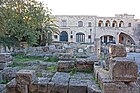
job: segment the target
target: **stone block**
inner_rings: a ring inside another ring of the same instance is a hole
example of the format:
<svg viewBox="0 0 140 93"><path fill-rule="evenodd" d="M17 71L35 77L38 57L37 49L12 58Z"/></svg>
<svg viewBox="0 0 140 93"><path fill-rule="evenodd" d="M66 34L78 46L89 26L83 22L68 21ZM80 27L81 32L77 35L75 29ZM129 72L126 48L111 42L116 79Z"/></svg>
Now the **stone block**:
<svg viewBox="0 0 140 93"><path fill-rule="evenodd" d="M131 82L127 84L128 93L140 93L140 86L136 83L138 82Z"/></svg>
<svg viewBox="0 0 140 93"><path fill-rule="evenodd" d="M87 93L87 81L83 80L71 79L70 78L69 87L69 92L67 93Z"/></svg>
<svg viewBox="0 0 140 93"><path fill-rule="evenodd" d="M111 46L110 44L109 51L111 58L118 57L126 57L127 53L125 47L122 45L116 44L112 44Z"/></svg>
<svg viewBox="0 0 140 93"><path fill-rule="evenodd" d="M17 72L16 76L17 90L18 93L28 93L29 91L29 85L30 85L36 80L35 71L33 70L21 70Z"/></svg>
<svg viewBox="0 0 140 93"><path fill-rule="evenodd" d="M101 90L103 87L103 83L108 82L112 82L112 81L109 76L109 71L103 69L102 67L98 66L94 66L94 71L95 77L100 86Z"/></svg>
<svg viewBox="0 0 140 93"><path fill-rule="evenodd" d="M102 92L105 93L128 93L127 86L128 85L124 85L126 84L122 82L118 82L116 83L103 83L103 87ZM132 93L133 93L133 92L132 91Z"/></svg>
<svg viewBox="0 0 140 93"><path fill-rule="evenodd" d="M70 53L59 53L58 56L59 54L59 59L62 60L71 60L72 58L72 54Z"/></svg>
<svg viewBox="0 0 140 93"><path fill-rule="evenodd" d="M87 89L87 93L101 93L101 89L100 89L98 84L97 84L95 80L88 80L90 81L86 84L88 85Z"/></svg>
<svg viewBox="0 0 140 93"><path fill-rule="evenodd" d="M74 61L58 61L58 66L57 71L63 72L61 71L67 72L71 71L74 67L75 66Z"/></svg>
<svg viewBox="0 0 140 93"><path fill-rule="evenodd" d="M9 67L5 67L7 68L4 68L2 72L3 74L3 79L6 80L10 81L17 76L16 75L16 74L19 70L19 68L14 67L16 68Z"/></svg>
<svg viewBox="0 0 140 93"><path fill-rule="evenodd" d="M10 81L6 86L6 93L17 93L16 90L16 80L14 79Z"/></svg>
<svg viewBox="0 0 140 93"><path fill-rule="evenodd" d="M91 70L89 71L93 70L94 61L92 60L80 58L79 58L77 59L76 60L76 65L77 71L88 71Z"/></svg>
<svg viewBox="0 0 140 93"><path fill-rule="evenodd" d="M66 53L69 53L73 55L74 51L75 50L71 47L67 47L66 49Z"/></svg>
<svg viewBox="0 0 140 93"><path fill-rule="evenodd" d="M48 93L67 93L68 89L68 84L70 76L70 74L68 73L60 72L56 72L56 73L53 77L51 81L51 82L48 83Z"/></svg>
<svg viewBox="0 0 140 93"><path fill-rule="evenodd" d="M16 75L16 82L19 84L28 85L32 83L32 82L36 80L36 78L35 71L33 70L21 70L17 72Z"/></svg>
<svg viewBox="0 0 140 93"><path fill-rule="evenodd" d="M138 67L136 63L137 62L135 62L132 60L127 58L121 57L117 57L113 59L112 60L110 64L110 67L109 72L110 76L113 81L117 81L128 82L132 82L137 81L138 75Z"/></svg>
<svg viewBox="0 0 140 93"><path fill-rule="evenodd" d="M88 73L76 72L75 74L71 75L71 79L78 80L92 80L93 78L93 74L92 73Z"/></svg>
<svg viewBox="0 0 140 93"><path fill-rule="evenodd" d="M0 53L0 62L5 62L10 63L13 59L11 55L11 53Z"/></svg>
<svg viewBox="0 0 140 93"><path fill-rule="evenodd" d="M50 78L45 78L47 77L44 78L42 77L38 79L38 93L48 93L48 84L50 80Z"/></svg>
<svg viewBox="0 0 140 93"><path fill-rule="evenodd" d="M113 82L111 83L104 83L103 86L103 93L140 93L140 87L137 83L136 85L136 82L125 83L123 82Z"/></svg>

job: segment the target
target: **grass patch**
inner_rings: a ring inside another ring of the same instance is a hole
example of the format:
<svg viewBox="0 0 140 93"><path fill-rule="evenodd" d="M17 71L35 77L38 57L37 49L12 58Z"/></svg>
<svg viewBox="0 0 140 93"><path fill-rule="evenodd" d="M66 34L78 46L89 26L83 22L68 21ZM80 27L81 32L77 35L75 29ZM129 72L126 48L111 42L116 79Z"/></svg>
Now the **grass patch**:
<svg viewBox="0 0 140 93"><path fill-rule="evenodd" d="M6 84L10 81L8 80L4 80L0 82L0 84Z"/></svg>
<svg viewBox="0 0 140 93"><path fill-rule="evenodd" d="M43 77L42 73L36 73L36 76L39 77Z"/></svg>
<svg viewBox="0 0 140 93"><path fill-rule="evenodd" d="M52 67L47 67L46 70L49 71L56 71L57 70L57 66L50 66Z"/></svg>
<svg viewBox="0 0 140 93"><path fill-rule="evenodd" d="M55 57L45 57L44 60L46 62L58 62L59 59Z"/></svg>
<svg viewBox="0 0 140 93"><path fill-rule="evenodd" d="M42 57L27 57L23 55L17 55L13 57L13 62L24 62L31 61L40 60L44 60L44 58Z"/></svg>
<svg viewBox="0 0 140 93"><path fill-rule="evenodd" d="M93 70L91 69L86 69L85 68L84 73L93 73Z"/></svg>
<svg viewBox="0 0 140 93"><path fill-rule="evenodd" d="M74 67L75 68L72 68L70 72L70 76L74 75L77 71L78 70Z"/></svg>

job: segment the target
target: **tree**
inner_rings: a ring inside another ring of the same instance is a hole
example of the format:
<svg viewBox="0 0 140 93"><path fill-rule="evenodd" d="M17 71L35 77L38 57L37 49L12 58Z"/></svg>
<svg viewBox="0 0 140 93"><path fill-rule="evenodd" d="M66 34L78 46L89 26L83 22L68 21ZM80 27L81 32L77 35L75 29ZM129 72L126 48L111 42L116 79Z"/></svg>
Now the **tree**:
<svg viewBox="0 0 140 93"><path fill-rule="evenodd" d="M30 46L38 44L37 43L38 38L39 40L39 36L41 36L47 33L50 28L52 32L53 27L50 26L53 25L55 26L52 21L50 17L49 17L51 13L50 12L50 11L43 3L35 1L36 0L1 0L0 7L0 14L1 14L0 18L3 19L4 22L0 23L0 26L4 27L1 29L0 30L5 33L1 36L0 41L1 41L0 43L4 45L5 46L11 47L12 46L16 46L20 45L20 42L23 41L27 42Z"/></svg>

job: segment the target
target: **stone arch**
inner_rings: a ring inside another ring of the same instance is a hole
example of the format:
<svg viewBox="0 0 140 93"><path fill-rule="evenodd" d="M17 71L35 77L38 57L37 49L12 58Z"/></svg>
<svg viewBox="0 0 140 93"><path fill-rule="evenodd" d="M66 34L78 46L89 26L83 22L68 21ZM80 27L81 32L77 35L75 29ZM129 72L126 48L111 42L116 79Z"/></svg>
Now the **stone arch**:
<svg viewBox="0 0 140 93"><path fill-rule="evenodd" d="M102 27L103 25L103 21L101 20L99 20L98 25L98 27Z"/></svg>
<svg viewBox="0 0 140 93"><path fill-rule="evenodd" d="M125 33L121 32L119 35L119 43L123 44L124 45L133 45L131 44L135 45L135 42L133 38L129 35Z"/></svg>
<svg viewBox="0 0 140 93"><path fill-rule="evenodd" d="M108 19L105 24L106 27L109 27L110 25L110 21Z"/></svg>
<svg viewBox="0 0 140 93"><path fill-rule="evenodd" d="M60 41L68 41L68 33L66 31L62 31L60 34Z"/></svg>
<svg viewBox="0 0 140 93"><path fill-rule="evenodd" d="M112 24L112 27L117 27L117 21L114 20Z"/></svg>
<svg viewBox="0 0 140 93"><path fill-rule="evenodd" d="M83 21L78 21L78 27L83 27Z"/></svg>
<svg viewBox="0 0 140 93"><path fill-rule="evenodd" d="M122 21L119 22L119 27L123 27L124 26L124 22Z"/></svg>
<svg viewBox="0 0 140 93"><path fill-rule="evenodd" d="M76 34L76 42L85 42L85 34L81 32L80 32Z"/></svg>

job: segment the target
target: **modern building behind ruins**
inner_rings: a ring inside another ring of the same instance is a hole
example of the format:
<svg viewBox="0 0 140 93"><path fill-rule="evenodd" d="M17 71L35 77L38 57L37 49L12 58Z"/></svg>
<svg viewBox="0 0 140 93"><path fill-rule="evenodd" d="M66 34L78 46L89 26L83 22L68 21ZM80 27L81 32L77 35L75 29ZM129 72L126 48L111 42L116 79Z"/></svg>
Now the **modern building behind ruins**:
<svg viewBox="0 0 140 93"><path fill-rule="evenodd" d="M53 36L53 40L56 41L60 41L75 42L90 43L94 43L96 39L102 40L101 41L101 43L115 42L116 44L120 43L126 45L140 45L140 19L134 19L134 15L122 14L116 14L115 17L102 17L86 15L53 15L52 17L56 18L56 22L55 22L59 27L60 34L59 35L55 34Z"/></svg>

